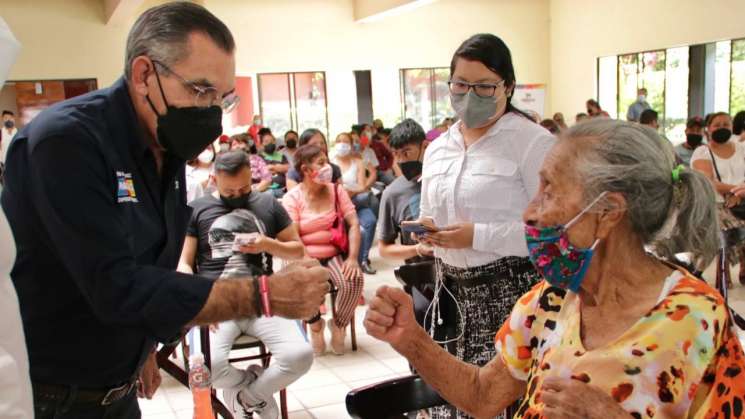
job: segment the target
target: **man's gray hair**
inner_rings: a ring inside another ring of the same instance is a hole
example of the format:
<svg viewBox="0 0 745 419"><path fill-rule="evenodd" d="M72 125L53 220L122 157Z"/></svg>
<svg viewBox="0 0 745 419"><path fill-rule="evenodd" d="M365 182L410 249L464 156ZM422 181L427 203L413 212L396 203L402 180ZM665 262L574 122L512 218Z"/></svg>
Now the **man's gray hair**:
<svg viewBox="0 0 745 419"><path fill-rule="evenodd" d="M128 80L131 76L131 66L135 58L144 55L169 67L177 63L188 55L187 45L188 37L192 32L201 32L207 35L218 47L227 52L233 52L235 48L234 40L230 31L224 23L202 6L188 2L173 2L150 8L141 15L134 24L127 38L124 74Z"/></svg>
<svg viewBox="0 0 745 419"><path fill-rule="evenodd" d="M702 174L687 168L680 170L677 183L673 179L673 170L678 164L671 144L660 136L651 128L628 122L602 118L575 125L565 133L565 141L577 142L582 149L575 164L580 178L584 185L584 199L587 204L604 191L622 193L627 201L627 216L634 231L653 252L664 259L673 260L675 253L690 252L694 254L693 263L702 271L713 259L718 249L719 235L714 190L709 180Z"/></svg>

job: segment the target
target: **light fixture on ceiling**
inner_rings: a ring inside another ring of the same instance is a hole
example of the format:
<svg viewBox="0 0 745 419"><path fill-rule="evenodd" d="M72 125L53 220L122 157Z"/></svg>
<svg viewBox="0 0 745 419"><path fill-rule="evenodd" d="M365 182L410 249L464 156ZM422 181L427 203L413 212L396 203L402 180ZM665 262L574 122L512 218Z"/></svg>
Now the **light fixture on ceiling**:
<svg viewBox="0 0 745 419"><path fill-rule="evenodd" d="M415 0L408 3L382 11L382 12L377 13L358 20L355 22L360 23L370 23L379 21L392 16L400 15L426 5L433 3L438 0Z"/></svg>

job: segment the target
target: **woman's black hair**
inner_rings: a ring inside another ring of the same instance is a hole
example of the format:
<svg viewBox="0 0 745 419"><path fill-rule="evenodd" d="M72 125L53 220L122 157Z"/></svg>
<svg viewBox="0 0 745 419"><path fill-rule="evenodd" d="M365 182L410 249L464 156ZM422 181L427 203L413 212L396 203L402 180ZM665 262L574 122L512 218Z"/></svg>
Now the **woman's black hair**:
<svg viewBox="0 0 745 419"><path fill-rule="evenodd" d="M707 129L713 123L715 119L721 117L721 116L725 116L731 119L731 116L726 112L717 112L707 115L707 117L706 123Z"/></svg>
<svg viewBox="0 0 745 419"><path fill-rule="evenodd" d="M734 116L733 121L733 133L736 135L741 135L741 134L745 129L745 111L740 111Z"/></svg>
<svg viewBox="0 0 745 419"><path fill-rule="evenodd" d="M390 135L389 144L392 149L396 150L404 148L407 144L413 144L420 145L425 141L426 135L421 125L411 118L408 118L403 121L394 127Z"/></svg>
<svg viewBox="0 0 745 419"><path fill-rule="evenodd" d="M304 179L304 174L301 168L305 165L312 163L312 161L320 155L323 154L323 150L319 147L314 145L305 145L298 148L294 158L295 161L294 168L298 175L299 180L301 183Z"/></svg>
<svg viewBox="0 0 745 419"><path fill-rule="evenodd" d="M324 142L326 142L326 138L324 134L320 130L313 128L309 128L304 131L300 136L298 142L299 147L306 145L315 135L320 134Z"/></svg>
<svg viewBox="0 0 745 419"><path fill-rule="evenodd" d="M533 121L532 117L526 113L518 109L511 104L511 100L516 86L516 77L510 51L506 44L498 37L492 34L483 33L474 35L469 38L462 43L455 52L451 61L450 72L451 78L454 73L457 61L460 58L471 61L476 61L481 63L491 71L499 75L504 81L505 88L512 88L512 94L507 97L507 103L505 112L513 112Z"/></svg>

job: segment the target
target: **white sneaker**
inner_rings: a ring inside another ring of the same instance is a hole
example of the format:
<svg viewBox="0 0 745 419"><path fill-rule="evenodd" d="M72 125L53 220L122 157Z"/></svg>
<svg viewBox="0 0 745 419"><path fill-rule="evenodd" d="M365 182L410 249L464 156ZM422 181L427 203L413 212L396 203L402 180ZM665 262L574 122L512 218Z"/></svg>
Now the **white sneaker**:
<svg viewBox="0 0 745 419"><path fill-rule="evenodd" d="M223 396L226 406L230 411L235 419L249 419L253 417L252 412L247 410L239 398L240 392L249 384L256 380L263 370L257 365L252 365L246 368L247 377L241 385L228 389L223 389ZM258 367L261 371L257 372L253 367Z"/></svg>
<svg viewBox="0 0 745 419"><path fill-rule="evenodd" d="M239 392L240 394L240 389L236 388L232 388L228 389L223 389L223 396L226 406L235 419L248 419L252 418L251 412L248 412L240 402L238 398Z"/></svg>
<svg viewBox="0 0 745 419"><path fill-rule="evenodd" d="M245 387L240 392L237 399L241 404L244 410L249 414L253 414L253 417L257 417L261 419L279 419L279 408L274 398L270 397L268 400L264 400L259 403L251 405L245 399L249 397L256 400ZM263 373L264 369L259 365L254 364L248 366L246 370L249 374L254 374L257 378Z"/></svg>

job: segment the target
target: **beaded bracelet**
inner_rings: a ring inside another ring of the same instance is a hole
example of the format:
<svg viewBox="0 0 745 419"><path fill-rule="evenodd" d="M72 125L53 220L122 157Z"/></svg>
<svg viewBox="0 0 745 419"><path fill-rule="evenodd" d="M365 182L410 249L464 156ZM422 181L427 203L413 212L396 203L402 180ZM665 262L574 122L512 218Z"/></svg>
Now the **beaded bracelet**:
<svg viewBox="0 0 745 419"><path fill-rule="evenodd" d="M266 317L271 317L273 316L270 303L269 292L268 278L265 274L259 277L259 288L261 296L263 315Z"/></svg>

